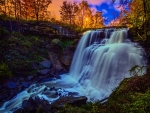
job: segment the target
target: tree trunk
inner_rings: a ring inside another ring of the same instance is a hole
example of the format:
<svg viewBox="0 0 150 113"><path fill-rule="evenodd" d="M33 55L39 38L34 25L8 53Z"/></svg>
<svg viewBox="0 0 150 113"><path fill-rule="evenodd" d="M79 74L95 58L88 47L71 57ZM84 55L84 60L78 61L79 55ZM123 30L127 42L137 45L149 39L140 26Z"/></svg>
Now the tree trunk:
<svg viewBox="0 0 150 113"><path fill-rule="evenodd" d="M36 13L36 20L39 21L39 15L40 14Z"/></svg>
<svg viewBox="0 0 150 113"><path fill-rule="evenodd" d="M143 0L143 4L144 12L144 35L146 39L146 43L148 41L147 32L146 24L147 22L147 13L146 6L146 2L147 1Z"/></svg>

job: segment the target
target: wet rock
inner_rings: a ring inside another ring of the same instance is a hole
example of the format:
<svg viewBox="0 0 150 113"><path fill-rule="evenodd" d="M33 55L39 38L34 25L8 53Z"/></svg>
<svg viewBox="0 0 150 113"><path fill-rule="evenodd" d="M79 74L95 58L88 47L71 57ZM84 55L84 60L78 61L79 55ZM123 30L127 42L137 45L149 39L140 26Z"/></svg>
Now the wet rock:
<svg viewBox="0 0 150 113"><path fill-rule="evenodd" d="M105 38L105 32L100 32L99 37L100 38Z"/></svg>
<svg viewBox="0 0 150 113"><path fill-rule="evenodd" d="M27 79L29 81L35 77L32 76L28 76Z"/></svg>
<svg viewBox="0 0 150 113"><path fill-rule="evenodd" d="M58 55L56 53L52 52L48 52L51 63L52 61L52 66L55 70L59 71L63 69L63 67L60 61L59 60Z"/></svg>
<svg viewBox="0 0 150 113"><path fill-rule="evenodd" d="M51 64L50 60L45 59L45 60L39 63L41 65L46 68L50 68Z"/></svg>
<svg viewBox="0 0 150 113"><path fill-rule="evenodd" d="M50 113L50 111L51 107L49 106L51 106L48 101L40 99L39 97L35 97L34 100L31 96L28 100L24 100L22 104L23 109L27 112L36 113L38 109L39 108L43 110L41 111L44 111L46 113Z"/></svg>
<svg viewBox="0 0 150 113"><path fill-rule="evenodd" d="M11 89L16 88L17 84L15 82L11 81L10 81L6 83L7 87Z"/></svg>
<svg viewBox="0 0 150 113"><path fill-rule="evenodd" d="M19 77L20 81L24 81L24 78L21 77L20 79ZM17 81L18 81L18 80L17 79Z"/></svg>
<svg viewBox="0 0 150 113"><path fill-rule="evenodd" d="M36 97L35 100L34 100L37 105L37 108L41 107L42 110L46 113L51 113L51 106L48 101L40 99L39 97Z"/></svg>
<svg viewBox="0 0 150 113"><path fill-rule="evenodd" d="M26 88L29 87L29 83L27 82L22 82L22 86Z"/></svg>
<svg viewBox="0 0 150 113"><path fill-rule="evenodd" d="M44 78L44 77L39 81L42 82L47 82L52 80L52 77L48 77Z"/></svg>
<svg viewBox="0 0 150 113"><path fill-rule="evenodd" d="M7 92L9 91L5 89L1 89L0 94L0 99L1 103L2 101L7 99L10 93Z"/></svg>
<svg viewBox="0 0 150 113"><path fill-rule="evenodd" d="M71 96L75 96L79 94L78 92L68 92L68 95Z"/></svg>
<svg viewBox="0 0 150 113"><path fill-rule="evenodd" d="M22 107L25 109L29 108L30 106L30 102L28 100L24 100L22 103Z"/></svg>
<svg viewBox="0 0 150 113"><path fill-rule="evenodd" d="M74 52L74 51L72 51L72 49L70 49L70 47L64 49L64 51L62 53L60 60L62 64L63 63L66 66L70 67ZM72 47L71 48L72 48Z"/></svg>
<svg viewBox="0 0 150 113"><path fill-rule="evenodd" d="M37 107L37 105L35 101L31 96L27 101L24 102L24 105L23 104L22 102L22 107L23 105L25 110L26 109L27 109L31 111L33 110L34 111Z"/></svg>
<svg viewBox="0 0 150 113"><path fill-rule="evenodd" d="M84 104L86 104L87 98L88 97L83 96L79 97L75 97L69 96L67 97L61 97L53 103L52 102L52 106L59 109L60 108L67 104L78 106L80 106Z"/></svg>
<svg viewBox="0 0 150 113"><path fill-rule="evenodd" d="M32 63L32 65L33 69L37 69L38 67L37 63Z"/></svg>
<svg viewBox="0 0 150 113"><path fill-rule="evenodd" d="M25 109L20 108L15 111L12 113L25 113L24 110Z"/></svg>
<svg viewBox="0 0 150 113"><path fill-rule="evenodd" d="M47 75L50 70L51 69L42 69L44 70L40 70L40 74L46 75L46 73Z"/></svg>

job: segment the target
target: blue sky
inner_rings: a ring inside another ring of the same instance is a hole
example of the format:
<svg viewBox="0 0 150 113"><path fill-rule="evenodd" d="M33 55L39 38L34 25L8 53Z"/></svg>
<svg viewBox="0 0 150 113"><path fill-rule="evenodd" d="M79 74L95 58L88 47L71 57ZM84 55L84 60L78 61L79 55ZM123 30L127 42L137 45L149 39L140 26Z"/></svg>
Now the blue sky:
<svg viewBox="0 0 150 113"><path fill-rule="evenodd" d="M97 11L101 11L103 14L104 18L108 20L108 22L109 22L114 19L115 16L119 13L120 9L120 8L117 7L119 6L117 2L114 4L112 4L112 0L86 0L89 4L89 5L91 8L92 9L96 12ZM52 4L49 5L49 11L51 11L56 18L59 19L60 19L60 17L59 13L60 7L65 0L52 0ZM81 2L83 1L81 0L67 0L67 1L80 3Z"/></svg>

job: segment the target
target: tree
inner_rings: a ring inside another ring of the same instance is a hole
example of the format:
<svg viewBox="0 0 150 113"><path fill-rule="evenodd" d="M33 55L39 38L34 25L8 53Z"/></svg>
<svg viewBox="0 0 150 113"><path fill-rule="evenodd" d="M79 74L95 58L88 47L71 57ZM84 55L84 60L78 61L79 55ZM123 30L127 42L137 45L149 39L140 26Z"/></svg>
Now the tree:
<svg viewBox="0 0 150 113"><path fill-rule="evenodd" d="M147 43L149 39L150 40L149 38L148 40L148 30L150 31L150 29L147 28L150 28L147 26L150 26L150 6L149 8L150 4L150 1L148 0L118 0L120 1L120 5L122 6L129 5L129 10L130 10L127 14L128 21L129 21L132 26L136 28L136 32L137 30L137 29L142 27L144 32L144 37L146 40ZM117 0L113 0L114 3Z"/></svg>
<svg viewBox="0 0 150 113"><path fill-rule="evenodd" d="M102 12L99 12L97 11L94 16L94 24L95 28L100 28L104 26L103 23L103 21Z"/></svg>
<svg viewBox="0 0 150 113"><path fill-rule="evenodd" d="M62 6L59 7L61 8L60 11L61 18L64 22L65 20L68 21L69 19L69 23L72 24L73 22L74 17L75 17L78 10L78 7L76 3L75 2L71 3L71 2L64 1Z"/></svg>
<svg viewBox="0 0 150 113"><path fill-rule="evenodd" d="M34 1L30 1L30 5L29 5L33 10L33 14L35 15L37 22L39 20L39 16L42 12L47 10L47 6L48 7L51 2L52 4L52 1L50 0L32 0Z"/></svg>
<svg viewBox="0 0 150 113"><path fill-rule="evenodd" d="M88 2L83 0L80 4L79 2L78 8L79 6L79 9L77 13L77 19L79 23L77 24L80 25L82 27L88 26L87 25L87 21L88 19L88 23L92 18L92 12L88 4Z"/></svg>

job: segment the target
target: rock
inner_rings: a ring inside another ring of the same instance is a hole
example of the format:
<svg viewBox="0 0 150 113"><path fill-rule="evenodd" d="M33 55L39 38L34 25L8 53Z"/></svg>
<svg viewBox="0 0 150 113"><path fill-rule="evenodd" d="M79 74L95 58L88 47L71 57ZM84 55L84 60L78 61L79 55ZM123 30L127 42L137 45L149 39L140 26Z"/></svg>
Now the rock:
<svg viewBox="0 0 150 113"><path fill-rule="evenodd" d="M59 59L56 53L52 52L48 52L50 60L51 60L53 68L55 68L55 70L59 71L63 69L63 67L60 61L59 60Z"/></svg>
<svg viewBox="0 0 150 113"><path fill-rule="evenodd" d="M69 47L64 49L60 58L61 63L67 67L65 68L68 68L69 69L71 64L74 53L74 50L73 52L72 47Z"/></svg>
<svg viewBox="0 0 150 113"><path fill-rule="evenodd" d="M28 81L29 81L34 78L33 76L29 76L27 77Z"/></svg>
<svg viewBox="0 0 150 113"><path fill-rule="evenodd" d="M11 89L16 88L17 84L15 82L11 81L10 81L6 83L7 87Z"/></svg>
<svg viewBox="0 0 150 113"><path fill-rule="evenodd" d="M41 107L42 110L46 113L51 113L51 106L47 100L43 100L38 97L35 97L35 100L34 100L37 105L37 108Z"/></svg>
<svg viewBox="0 0 150 113"><path fill-rule="evenodd" d="M15 111L12 113L25 113L24 110L25 109L20 108Z"/></svg>
<svg viewBox="0 0 150 113"><path fill-rule="evenodd" d="M44 78L44 77L39 81L42 82L47 82L52 80L52 77L48 77Z"/></svg>
<svg viewBox="0 0 150 113"><path fill-rule="evenodd" d="M1 89L0 94L0 99L1 103L2 101L7 99L8 98L10 93L8 93L9 91L5 89Z"/></svg>
<svg viewBox="0 0 150 113"><path fill-rule="evenodd" d="M50 70L48 69L42 69L44 70L40 70L40 74L46 75L46 73L47 75Z"/></svg>
<svg viewBox="0 0 150 113"><path fill-rule="evenodd" d="M30 112L31 113L36 113L38 109L36 108L39 108L46 113L52 113L50 112L51 106L48 101L40 99L39 97L35 97L34 100L31 96L28 100L24 100L22 104L23 109L26 111Z"/></svg>
<svg viewBox="0 0 150 113"><path fill-rule="evenodd" d="M26 87L25 88L29 87L29 83L27 82L22 82L22 86Z"/></svg>
<svg viewBox="0 0 150 113"><path fill-rule="evenodd" d="M31 96L28 100L24 100L22 104L22 107L26 110L32 111L36 110L37 106L36 102L35 101Z"/></svg>
<svg viewBox="0 0 150 113"><path fill-rule="evenodd" d="M60 108L67 104L78 106L80 106L84 104L86 104L87 98L88 97L83 96L79 97L75 97L69 96L67 97L61 97L53 103L52 102L52 106L59 109Z"/></svg>
<svg viewBox="0 0 150 113"><path fill-rule="evenodd" d="M39 63L41 65L46 68L50 68L51 64L50 60L45 59L45 60Z"/></svg>
<svg viewBox="0 0 150 113"><path fill-rule="evenodd" d="M105 38L105 32L100 32L99 38Z"/></svg>
<svg viewBox="0 0 150 113"><path fill-rule="evenodd" d="M37 69L38 67L37 63L32 63L33 69Z"/></svg>
<svg viewBox="0 0 150 113"><path fill-rule="evenodd" d="M24 100L22 103L22 107L25 109L29 108L30 106L30 102L28 100Z"/></svg>

